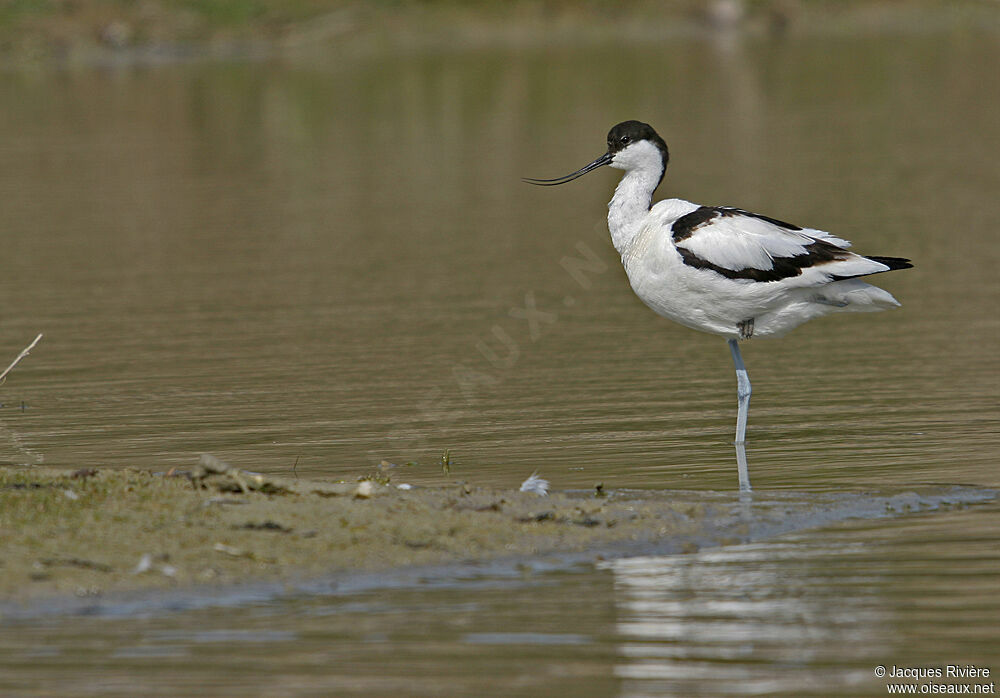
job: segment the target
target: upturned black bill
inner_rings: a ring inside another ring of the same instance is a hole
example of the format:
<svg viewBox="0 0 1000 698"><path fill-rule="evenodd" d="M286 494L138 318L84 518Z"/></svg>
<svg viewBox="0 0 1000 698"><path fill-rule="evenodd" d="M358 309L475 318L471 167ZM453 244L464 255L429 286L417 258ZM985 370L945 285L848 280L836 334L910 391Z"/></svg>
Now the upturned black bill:
<svg viewBox="0 0 1000 698"><path fill-rule="evenodd" d="M521 178L523 182L541 186L552 186L566 183L582 176L590 171L602 166L607 165L611 162L613 156L609 153L605 153L594 161L577 171L567 175L553 179L545 179Z"/></svg>

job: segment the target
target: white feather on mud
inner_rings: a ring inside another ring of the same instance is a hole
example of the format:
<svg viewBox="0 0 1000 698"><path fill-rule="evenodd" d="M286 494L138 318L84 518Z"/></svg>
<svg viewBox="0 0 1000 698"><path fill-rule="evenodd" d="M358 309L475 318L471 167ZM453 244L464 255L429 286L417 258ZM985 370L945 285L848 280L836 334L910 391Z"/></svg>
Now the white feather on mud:
<svg viewBox="0 0 1000 698"><path fill-rule="evenodd" d="M547 496L549 489L549 482L540 477L536 471L524 481L520 487L520 491L535 494L541 496Z"/></svg>

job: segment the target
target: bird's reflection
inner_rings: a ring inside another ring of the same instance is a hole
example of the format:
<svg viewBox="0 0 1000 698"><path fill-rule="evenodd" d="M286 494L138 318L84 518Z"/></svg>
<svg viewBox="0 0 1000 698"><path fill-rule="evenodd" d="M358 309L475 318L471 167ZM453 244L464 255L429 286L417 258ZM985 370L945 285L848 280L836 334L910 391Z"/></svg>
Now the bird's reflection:
<svg viewBox="0 0 1000 698"><path fill-rule="evenodd" d="M614 673L625 682L622 695L690 695L704 691L708 681L727 682L726 695L763 694L800 689L807 677L816 678L814 661L829 656L831 647L840 647L847 656L871 647L881 622L873 600L837 588L837 574L828 575L818 563L851 551L783 542L734 546L686 555L650 556L607 561L601 565L613 571L620 661ZM864 681L869 677L843 665L827 677L831 685Z"/></svg>

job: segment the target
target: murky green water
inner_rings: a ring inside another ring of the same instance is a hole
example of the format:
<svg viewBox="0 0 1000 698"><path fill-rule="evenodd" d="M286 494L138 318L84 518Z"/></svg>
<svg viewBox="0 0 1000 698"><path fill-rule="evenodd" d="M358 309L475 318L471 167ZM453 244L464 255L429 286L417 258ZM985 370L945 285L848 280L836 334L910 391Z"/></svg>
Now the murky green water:
<svg viewBox="0 0 1000 698"><path fill-rule="evenodd" d="M743 351L755 386L747 445L756 490L860 490L925 482L996 486L1000 439L998 282L1000 47L994 35L932 35L599 43L576 48L442 50L293 65L194 65L0 76L0 226L4 240L0 353L12 357L40 331L46 337L1 388L0 461L65 466L187 467L204 451L255 470L347 478L381 461L418 461L399 477L418 484L440 482L439 454L450 447L455 475L475 483L514 486L536 468L558 488L734 489L735 378L724 342L659 320L632 296L603 226L616 172L602 172L555 191L526 187L519 176L550 176L575 169L601 153L606 128L627 117L650 121L667 140L674 158L659 195L741 207L844 235L862 252L912 257L917 268L877 279L904 303L901 311L818 320L781 340L752 342ZM873 667L978 664L1000 672L1000 511L996 506L861 523L685 556L624 560L549 574L499 575L145 617L49 619L2 628L2 684L15 694L127 695L140 683L153 695L495 694L508 695L882 694ZM576 277L566 271L566 257L590 261Z"/></svg>

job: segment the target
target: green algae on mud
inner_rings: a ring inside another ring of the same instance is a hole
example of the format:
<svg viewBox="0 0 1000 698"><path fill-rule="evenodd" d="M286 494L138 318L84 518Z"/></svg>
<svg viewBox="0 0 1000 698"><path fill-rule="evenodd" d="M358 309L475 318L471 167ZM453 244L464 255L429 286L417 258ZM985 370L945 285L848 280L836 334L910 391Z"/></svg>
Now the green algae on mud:
<svg viewBox="0 0 1000 698"><path fill-rule="evenodd" d="M0 469L0 600L11 601L57 595L93 596L118 591L203 585L225 585L255 581L295 581L340 571L375 571L404 566L488 560L502 557L588 550L621 542L641 542L673 536L682 539L702 534L704 520L723 515L723 507L699 502L674 502L559 494L548 496L465 485L404 490L387 485L268 479L270 494L236 484L230 478L204 476L201 488L189 476L173 477L137 470L64 470L8 467Z"/></svg>

